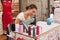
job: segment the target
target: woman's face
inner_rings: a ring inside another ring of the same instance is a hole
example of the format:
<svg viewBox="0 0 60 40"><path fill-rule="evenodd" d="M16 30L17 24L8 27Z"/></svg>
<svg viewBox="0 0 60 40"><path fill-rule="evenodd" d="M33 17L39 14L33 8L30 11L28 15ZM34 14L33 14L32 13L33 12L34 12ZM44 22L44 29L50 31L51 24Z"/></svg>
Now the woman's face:
<svg viewBox="0 0 60 40"><path fill-rule="evenodd" d="M35 14L37 10L38 9L32 8L34 9L29 9L29 14L31 15L35 15Z"/></svg>

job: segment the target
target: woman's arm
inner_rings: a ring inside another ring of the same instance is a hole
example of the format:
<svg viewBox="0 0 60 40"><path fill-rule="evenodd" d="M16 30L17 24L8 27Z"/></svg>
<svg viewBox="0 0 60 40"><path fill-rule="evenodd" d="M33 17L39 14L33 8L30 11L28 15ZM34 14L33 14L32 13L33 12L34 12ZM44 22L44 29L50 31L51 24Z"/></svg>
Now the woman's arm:
<svg viewBox="0 0 60 40"><path fill-rule="evenodd" d="M20 23L20 19L16 18L15 23L15 24L19 24Z"/></svg>

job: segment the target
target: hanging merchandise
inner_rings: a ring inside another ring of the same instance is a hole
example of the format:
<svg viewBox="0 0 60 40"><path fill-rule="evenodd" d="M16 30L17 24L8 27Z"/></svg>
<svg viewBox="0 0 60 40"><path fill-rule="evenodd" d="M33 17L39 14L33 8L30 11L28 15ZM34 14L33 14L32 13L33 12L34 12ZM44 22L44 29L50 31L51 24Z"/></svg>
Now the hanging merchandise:
<svg viewBox="0 0 60 40"><path fill-rule="evenodd" d="M2 7L3 5L3 15L2 15L3 27L5 30L7 27L7 25L13 22L12 16L12 12L11 5L12 2L8 0L3 0L2 4L3 2Z"/></svg>

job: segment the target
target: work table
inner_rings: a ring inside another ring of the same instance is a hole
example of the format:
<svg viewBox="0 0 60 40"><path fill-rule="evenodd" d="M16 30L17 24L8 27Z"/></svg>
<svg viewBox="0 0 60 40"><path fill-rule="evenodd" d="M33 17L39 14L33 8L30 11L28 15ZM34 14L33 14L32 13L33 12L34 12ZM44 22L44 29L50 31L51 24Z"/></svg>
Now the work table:
<svg viewBox="0 0 60 40"><path fill-rule="evenodd" d="M59 31L60 27L60 24L56 23L52 23L51 25L47 25L47 23L42 21L38 21L40 22L37 22L36 26L37 25L41 27L41 34L40 35L36 35L35 37L30 36L29 37L27 33L23 33L23 34L17 32L13 32L15 33L15 38L17 39L18 38L22 38L26 40L49 40L47 39L51 40L55 39L53 40L58 40L59 35L60 31L59 33L60 29Z"/></svg>

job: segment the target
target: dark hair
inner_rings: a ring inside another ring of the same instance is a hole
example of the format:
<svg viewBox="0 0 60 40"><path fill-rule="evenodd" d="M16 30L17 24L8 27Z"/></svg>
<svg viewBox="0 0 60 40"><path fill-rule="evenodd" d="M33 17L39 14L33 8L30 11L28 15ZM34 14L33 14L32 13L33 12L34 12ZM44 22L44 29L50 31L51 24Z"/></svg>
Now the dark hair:
<svg viewBox="0 0 60 40"><path fill-rule="evenodd" d="M36 10L37 8L37 6L33 4L32 4L28 6L27 5L26 10L35 8Z"/></svg>

